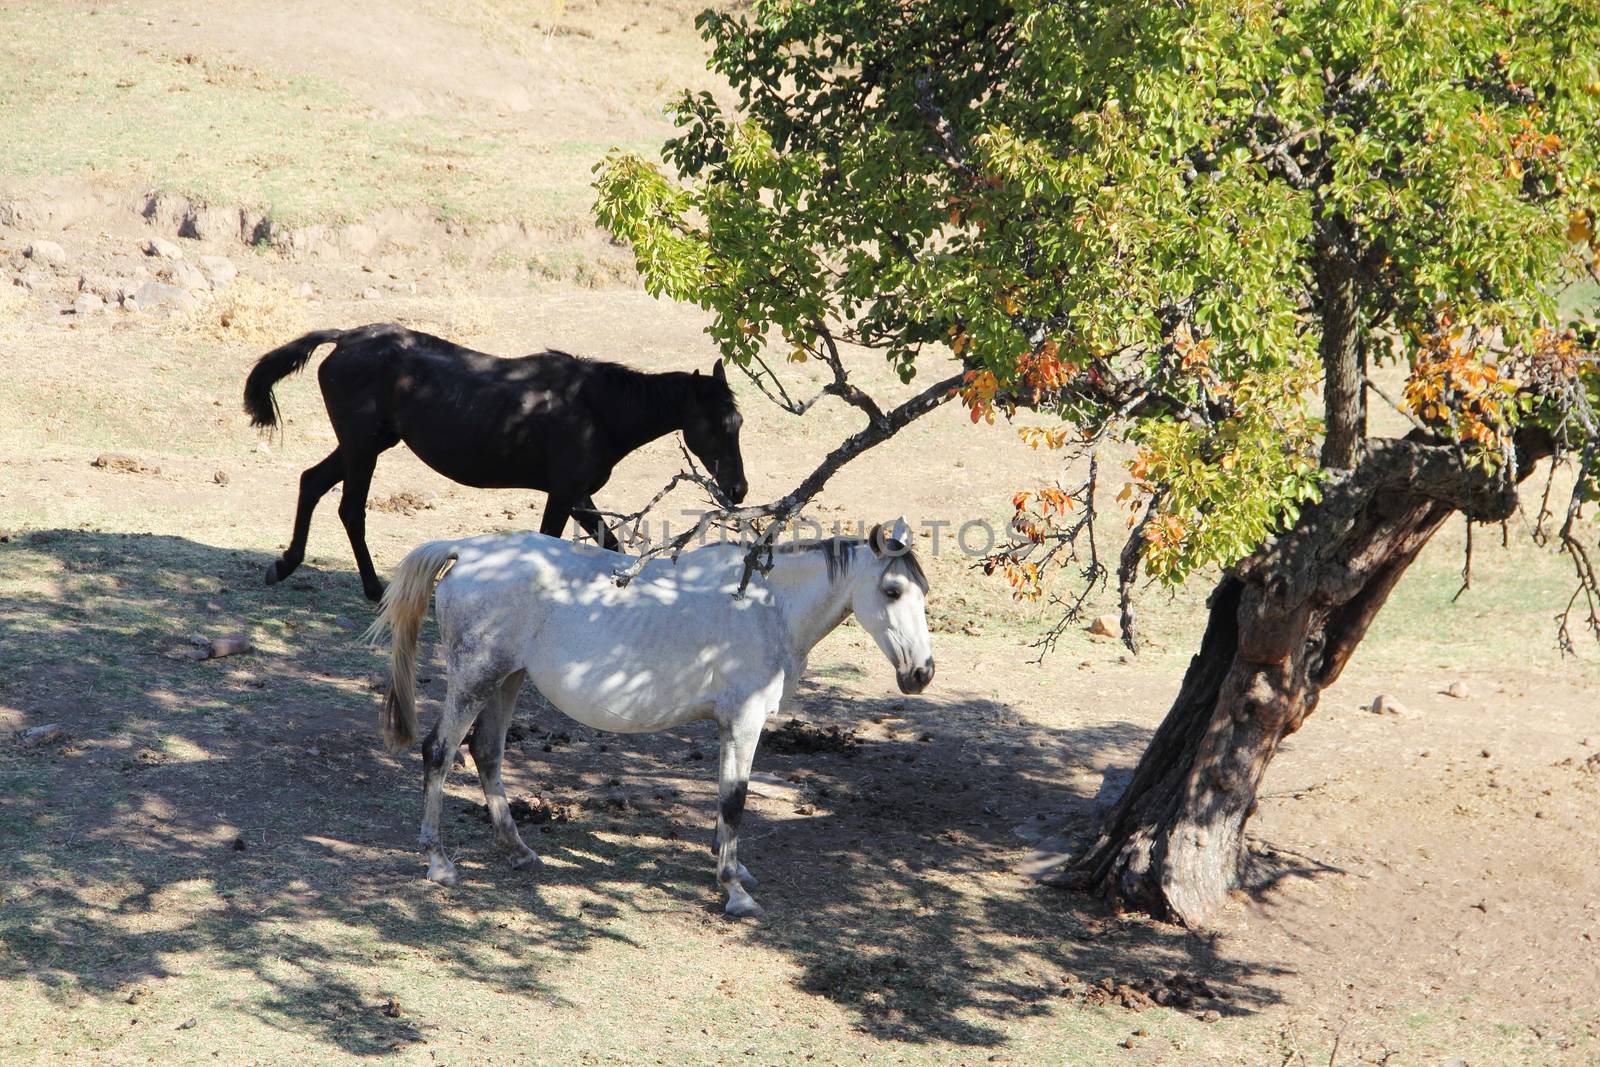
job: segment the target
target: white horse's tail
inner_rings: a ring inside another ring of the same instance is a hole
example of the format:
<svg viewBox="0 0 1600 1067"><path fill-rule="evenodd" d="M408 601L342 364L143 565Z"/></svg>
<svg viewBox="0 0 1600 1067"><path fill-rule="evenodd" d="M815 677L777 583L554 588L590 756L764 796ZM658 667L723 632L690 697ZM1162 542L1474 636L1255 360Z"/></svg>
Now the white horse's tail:
<svg viewBox="0 0 1600 1067"><path fill-rule="evenodd" d="M411 551L401 562L383 596L379 617L362 637L366 642L378 645L387 631L391 638L391 678L381 717L383 737L390 751L398 753L410 747L416 741L418 725L415 703L415 665L419 631L435 585L449 565L458 558L458 546L452 541L427 542Z"/></svg>

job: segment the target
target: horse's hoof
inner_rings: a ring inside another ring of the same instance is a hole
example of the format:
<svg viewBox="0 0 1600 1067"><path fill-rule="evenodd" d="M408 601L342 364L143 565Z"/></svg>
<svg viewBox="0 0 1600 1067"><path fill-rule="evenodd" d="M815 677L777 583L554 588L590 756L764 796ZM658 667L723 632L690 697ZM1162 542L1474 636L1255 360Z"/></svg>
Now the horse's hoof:
<svg viewBox="0 0 1600 1067"><path fill-rule="evenodd" d="M381 601L385 588L381 583L375 586L364 586L364 594L370 600L376 602Z"/></svg>
<svg viewBox="0 0 1600 1067"><path fill-rule="evenodd" d="M271 586L276 584L281 580L278 570L279 561L273 560L267 565L264 576L266 585Z"/></svg>
<svg viewBox="0 0 1600 1067"><path fill-rule="evenodd" d="M519 855L513 858L511 865L513 869L522 870L537 870L544 866L542 858L536 853L528 849L525 854Z"/></svg>
<svg viewBox="0 0 1600 1067"><path fill-rule="evenodd" d="M428 880L447 888L455 887L458 883L459 879L457 871L453 865L447 863L439 865L430 864L427 876Z"/></svg>
<svg viewBox="0 0 1600 1067"><path fill-rule="evenodd" d="M736 899L730 898L725 907L725 914L732 918L761 918L764 914L764 909L752 899L746 896L742 899Z"/></svg>

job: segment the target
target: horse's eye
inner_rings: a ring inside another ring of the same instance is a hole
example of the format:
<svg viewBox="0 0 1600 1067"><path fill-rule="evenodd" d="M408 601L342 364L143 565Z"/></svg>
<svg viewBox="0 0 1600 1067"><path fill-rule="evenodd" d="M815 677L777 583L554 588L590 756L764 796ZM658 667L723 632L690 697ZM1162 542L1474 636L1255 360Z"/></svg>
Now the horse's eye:
<svg viewBox="0 0 1600 1067"><path fill-rule="evenodd" d="M892 602L898 600L901 595L901 589L897 586L889 586L884 588L883 592L886 599Z"/></svg>

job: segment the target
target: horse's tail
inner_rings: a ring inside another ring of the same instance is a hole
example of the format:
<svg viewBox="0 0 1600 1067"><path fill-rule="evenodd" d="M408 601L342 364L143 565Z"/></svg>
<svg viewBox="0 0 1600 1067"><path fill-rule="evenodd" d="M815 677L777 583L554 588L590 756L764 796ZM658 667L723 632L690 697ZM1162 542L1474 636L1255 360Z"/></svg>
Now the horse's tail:
<svg viewBox="0 0 1600 1067"><path fill-rule="evenodd" d="M262 356L248 375L244 392L244 408L249 415L252 426L264 429L275 428L278 424L278 409L273 393L273 386L282 379L303 369L318 346L330 342L337 342L345 331L336 329L311 332Z"/></svg>
<svg viewBox="0 0 1600 1067"><path fill-rule="evenodd" d="M410 747L416 740L418 725L415 703L415 665L419 631L434 587L445 569L457 558L459 547L452 541L427 542L411 551L401 562L383 596L379 616L362 638L369 643L377 645L388 631L391 639L391 678L381 717L383 737L390 751L398 753Z"/></svg>

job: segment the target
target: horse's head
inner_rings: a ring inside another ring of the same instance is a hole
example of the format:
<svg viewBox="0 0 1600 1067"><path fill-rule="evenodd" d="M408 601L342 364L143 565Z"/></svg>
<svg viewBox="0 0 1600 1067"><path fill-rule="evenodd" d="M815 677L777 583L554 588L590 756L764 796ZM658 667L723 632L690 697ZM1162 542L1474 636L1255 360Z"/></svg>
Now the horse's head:
<svg viewBox="0 0 1600 1067"><path fill-rule="evenodd" d="M708 376L694 371L692 401L686 413L682 432L688 448L705 465L718 488L735 506L744 500L747 488L739 442L742 421L720 360Z"/></svg>
<svg viewBox="0 0 1600 1067"><path fill-rule="evenodd" d="M872 565L856 584L851 603L854 614L896 669L897 681L902 692L912 694L921 692L932 680L935 668L925 611L928 582L911 546L911 533L904 519L898 519L888 531L881 524L873 527L867 542L879 565Z"/></svg>

